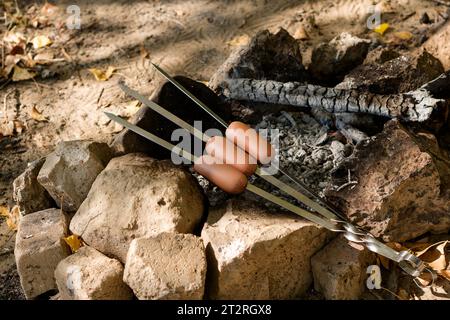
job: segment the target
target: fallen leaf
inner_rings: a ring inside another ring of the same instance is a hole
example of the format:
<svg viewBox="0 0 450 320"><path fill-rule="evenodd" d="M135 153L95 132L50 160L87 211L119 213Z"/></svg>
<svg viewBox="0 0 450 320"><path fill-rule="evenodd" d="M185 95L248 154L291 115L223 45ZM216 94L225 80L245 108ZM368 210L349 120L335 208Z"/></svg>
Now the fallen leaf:
<svg viewBox="0 0 450 320"><path fill-rule="evenodd" d="M395 31L394 36L397 38L401 40L410 40L413 36L411 32L405 31L399 31L401 32L396 32Z"/></svg>
<svg viewBox="0 0 450 320"><path fill-rule="evenodd" d="M301 40L305 40L309 39L309 35L307 33L303 25L300 25L296 30L293 36L296 39Z"/></svg>
<svg viewBox="0 0 450 320"><path fill-rule="evenodd" d="M5 36L3 37L3 41L7 43L11 43L18 44L26 42L26 39L22 33L18 32L14 33L9 33Z"/></svg>
<svg viewBox="0 0 450 320"><path fill-rule="evenodd" d="M38 64L47 64L51 63L54 58L54 54L50 52L46 52L44 53L40 53L36 55L33 57L33 61Z"/></svg>
<svg viewBox="0 0 450 320"><path fill-rule="evenodd" d="M137 100L135 100L126 105L125 110L127 115L130 116L134 115L139 109L140 107L140 102Z"/></svg>
<svg viewBox="0 0 450 320"><path fill-rule="evenodd" d="M52 44L52 42L48 37L44 35L40 35L33 38L31 41L33 45L33 48L36 49L42 48L48 46Z"/></svg>
<svg viewBox="0 0 450 320"><path fill-rule="evenodd" d="M25 52L23 45L19 45L21 44L13 46L9 53L11 55L23 55Z"/></svg>
<svg viewBox="0 0 450 320"><path fill-rule="evenodd" d="M231 40L227 42L227 44L234 47L236 46L240 46L245 45L250 41L250 37L246 34L242 34L244 35L237 36L232 39Z"/></svg>
<svg viewBox="0 0 450 320"><path fill-rule="evenodd" d="M445 278L449 280L450 280L450 270L441 270L440 272L439 270L439 275L440 275Z"/></svg>
<svg viewBox="0 0 450 320"><path fill-rule="evenodd" d="M19 134L21 134L23 131L25 127L24 126L22 122L18 120L14 120L13 123L14 121L14 125L15 131Z"/></svg>
<svg viewBox="0 0 450 320"><path fill-rule="evenodd" d="M3 136L12 136L14 133L14 121L9 121L5 123L0 123L0 135Z"/></svg>
<svg viewBox="0 0 450 320"><path fill-rule="evenodd" d="M418 254L418 257L425 262L434 270L440 272L438 271L445 270L447 267L447 263L445 253L445 248L447 245L449 241L447 240L448 241L443 241L424 252L420 254Z"/></svg>
<svg viewBox="0 0 450 320"><path fill-rule="evenodd" d="M14 65L13 72L12 81L16 82L19 81L28 80L33 78L37 75L33 72L31 72L26 69L20 67L16 65L15 67Z"/></svg>
<svg viewBox="0 0 450 320"><path fill-rule="evenodd" d="M76 253L83 244L80 236L73 234L69 236L62 239L64 239L64 240L70 248L72 252L72 253Z"/></svg>
<svg viewBox="0 0 450 320"><path fill-rule="evenodd" d="M89 71L93 74L97 81L105 81L109 80L116 70L116 68L111 66L109 66L106 71L100 69L94 68L89 69Z"/></svg>
<svg viewBox="0 0 450 320"><path fill-rule="evenodd" d="M402 300L409 300L410 296L410 295L405 289L401 288L399 288L397 294Z"/></svg>
<svg viewBox="0 0 450 320"><path fill-rule="evenodd" d="M37 121L41 122L48 121L48 118L42 115L42 114L34 105L32 110L30 114L31 118Z"/></svg>
<svg viewBox="0 0 450 320"><path fill-rule="evenodd" d="M0 206L0 215L6 217L6 223L8 227L9 228L14 231L17 230L17 226L20 218L20 211L18 206L14 206L10 211L9 208L5 206Z"/></svg>
<svg viewBox="0 0 450 320"><path fill-rule="evenodd" d="M377 34L383 35L389 27L389 24L387 23L383 23L379 25L374 29L374 32L379 33Z"/></svg>

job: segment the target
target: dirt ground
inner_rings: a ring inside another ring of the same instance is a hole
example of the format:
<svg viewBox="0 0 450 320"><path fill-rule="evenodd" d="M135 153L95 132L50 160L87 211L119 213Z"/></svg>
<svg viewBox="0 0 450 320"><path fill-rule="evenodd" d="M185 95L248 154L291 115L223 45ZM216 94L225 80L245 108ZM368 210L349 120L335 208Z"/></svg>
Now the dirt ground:
<svg viewBox="0 0 450 320"><path fill-rule="evenodd" d="M32 81L10 82L1 86L0 93L0 108L8 113L13 113L18 120L25 124L25 131L10 137L0 138L0 205L13 205L11 181L24 170L28 162L45 155L61 140L80 139L94 139L108 142L121 128L110 122L102 112L107 110L126 116L136 111L129 107L130 99L124 96L116 85L119 78L124 78L128 85L149 96L160 79L142 54L143 50L147 51L151 60L161 65L173 74L182 74L205 83L233 49L260 30L267 29L275 31L280 27L287 29L292 35L300 37L302 26L308 35L308 39L299 41L307 65L312 47L323 41L327 41L344 31L366 38L376 37L373 31L367 29L366 22L371 5L383 1L360 0L286 1L252 0L236 1L176 0L166 1L120 0L116 1L106 0L89 1L85 0L53 1L63 11L59 19L65 20L67 6L75 4L81 8L81 29L74 30L52 26L30 30L30 35L45 34L55 40L50 48L62 60L48 67L48 71ZM384 2L382 18L390 23L394 31L417 31L421 17L425 11L433 19L439 19L439 13L446 12L447 8L432 1L416 0L394 0ZM15 269L13 256L14 234L1 219L0 230L0 299L22 298ZM106 68L112 65L119 70L110 80L102 82L95 80L88 68ZM49 120L45 122L34 121L29 115L34 106ZM24 11L32 5L43 6L44 1L18 1L19 7ZM409 51L417 50L415 45L401 45L400 50ZM0 28L2 36L7 31L3 24ZM63 47L67 55L60 53Z"/></svg>

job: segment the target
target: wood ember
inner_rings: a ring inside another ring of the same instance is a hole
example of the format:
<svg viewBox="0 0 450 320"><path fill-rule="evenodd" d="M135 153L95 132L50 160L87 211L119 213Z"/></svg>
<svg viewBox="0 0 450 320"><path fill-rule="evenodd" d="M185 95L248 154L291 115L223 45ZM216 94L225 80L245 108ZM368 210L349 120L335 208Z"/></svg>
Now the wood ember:
<svg viewBox="0 0 450 320"><path fill-rule="evenodd" d="M348 112L365 113L392 118L397 118L404 121L421 122L428 120L432 115L434 111L441 109L446 101L434 98L428 90L422 88L405 93L386 95L381 95L358 91L329 88L311 84L305 85L298 82L288 82L284 83L270 80L238 79L227 79L225 94L232 99L252 101L312 108L321 108L329 112Z"/></svg>

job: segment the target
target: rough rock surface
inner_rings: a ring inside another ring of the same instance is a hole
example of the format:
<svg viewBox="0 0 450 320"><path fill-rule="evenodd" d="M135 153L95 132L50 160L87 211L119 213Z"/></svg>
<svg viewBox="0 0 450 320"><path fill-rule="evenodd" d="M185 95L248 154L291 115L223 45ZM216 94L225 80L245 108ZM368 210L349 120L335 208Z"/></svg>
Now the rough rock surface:
<svg viewBox="0 0 450 320"><path fill-rule="evenodd" d="M281 213L272 214L261 208L254 205L249 206L248 202L231 200L223 207L212 210L204 227L201 236L207 249L209 297L217 299L286 299L300 297L312 283L310 257L320 249L328 238L328 232L312 223Z"/></svg>
<svg viewBox="0 0 450 320"><path fill-rule="evenodd" d="M362 63L367 55L370 43L370 40L361 39L348 33L344 32L327 43L323 43L314 49L312 53L311 63L308 70L316 81L323 85L334 85L343 79L345 74L356 66Z"/></svg>
<svg viewBox="0 0 450 320"><path fill-rule="evenodd" d="M127 300L133 297L132 290L122 281L124 268L120 262L114 259L109 258L91 247L84 246L74 254L66 258L59 263L55 271L55 277L60 296L58 300Z"/></svg>
<svg viewBox="0 0 450 320"><path fill-rule="evenodd" d="M56 289L56 285L54 277L54 272L56 267L59 262L70 254L70 251L64 242L63 237L67 236L68 226L68 217L59 209L48 209L23 216L20 220L16 237L15 252L16 263L20 277L21 284L27 299L31 299L52 290Z"/></svg>
<svg viewBox="0 0 450 320"><path fill-rule="evenodd" d="M54 206L53 200L45 189L37 182L37 177L40 170L45 161L45 158L40 159L30 163L25 171L13 181L13 196L18 205L19 205L21 214L24 215L50 208Z"/></svg>
<svg viewBox="0 0 450 320"><path fill-rule="evenodd" d="M382 47L384 46L379 46L373 50L369 51L364 61L365 65L374 63L381 64L399 57L400 53L390 48Z"/></svg>
<svg viewBox="0 0 450 320"><path fill-rule="evenodd" d="M333 175L333 187L326 192L328 199L335 203L352 221L369 230L376 236L381 236L387 241L403 241L411 239L430 231L436 233L447 232L450 228L450 162L447 156L441 152L433 135L421 132L414 135L395 120L387 123L383 132L357 146L353 155L345 160ZM351 181L346 187L339 187Z"/></svg>
<svg viewBox="0 0 450 320"><path fill-rule="evenodd" d="M340 235L312 257L311 261L315 290L319 291L327 300L351 300L358 299L365 289L367 276L366 271L368 266L374 263L376 259L375 255L360 245L355 244L351 244L341 235Z"/></svg>
<svg viewBox="0 0 450 320"><path fill-rule="evenodd" d="M450 54L449 56L450 48L450 22L448 22L443 26L424 43L424 48L427 50L441 61L446 71L450 69Z"/></svg>
<svg viewBox="0 0 450 320"><path fill-rule="evenodd" d="M95 181L87 197L71 221L70 230L75 234L80 235L87 244L107 255L112 255L124 263L130 242L135 238L156 235L162 232L173 232L188 233L193 231L202 217L203 211L203 196L196 181L188 172L172 164L170 160L158 161L142 154L130 154L112 159L106 168L100 174Z"/></svg>
<svg viewBox="0 0 450 320"><path fill-rule="evenodd" d="M231 78L247 78L263 80L267 79L284 82L293 81L303 81L307 80L307 74L302 63L302 58L298 42L284 29L280 29L276 34L272 34L267 30L261 31L254 36L248 44L236 49L222 65L212 77L209 82L209 86L215 91L221 91L221 86L224 80Z"/></svg>
<svg viewBox="0 0 450 320"><path fill-rule="evenodd" d="M377 63L364 64L356 68L346 75L342 83L338 84L336 88L349 89L358 89L381 94L391 94L412 91L441 75L444 71L442 64L438 59L426 51L423 51L414 55L403 55L385 62L381 64Z"/></svg>
<svg viewBox="0 0 450 320"><path fill-rule="evenodd" d="M47 190L59 206L64 210L68 212L73 212L77 210L86 197L90 189L93 182L97 176L104 168L111 157L111 151L106 143L100 143L84 140L78 140L74 141L65 141L58 144L55 151L48 156L39 173L37 179L42 186Z"/></svg>
<svg viewBox="0 0 450 320"><path fill-rule="evenodd" d="M169 82L163 82L157 90L152 95L151 100L194 126L194 121L202 121L202 131L212 128L223 130L222 126L192 101L183 93ZM150 141L126 129L117 135L111 145L116 155L141 152L158 159L170 158L171 153ZM171 141L172 132L179 127L163 117L148 107L142 106L138 111L129 121L167 141ZM176 80L223 119L228 122L231 118L231 111L229 106L204 84L182 76L174 76Z"/></svg>
<svg viewBox="0 0 450 320"><path fill-rule="evenodd" d="M206 260L205 251L202 240L194 235L188 234L163 233L155 237L145 238L140 238L133 240L130 246L125 267L124 280L133 290L135 294L139 299L146 300L152 299L175 300L198 300L203 298L205 287L206 267Z"/></svg>

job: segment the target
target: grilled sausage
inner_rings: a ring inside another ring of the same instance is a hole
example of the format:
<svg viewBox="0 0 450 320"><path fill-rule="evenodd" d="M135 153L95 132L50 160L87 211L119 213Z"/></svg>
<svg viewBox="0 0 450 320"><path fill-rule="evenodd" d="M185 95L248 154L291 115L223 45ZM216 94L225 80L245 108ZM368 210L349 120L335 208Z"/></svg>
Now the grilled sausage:
<svg viewBox="0 0 450 320"><path fill-rule="evenodd" d="M207 153L223 163L228 164L232 166L241 172L248 176L252 175L255 171L257 167L257 163L256 158L252 157L246 152L242 149L237 146L231 141L223 137L219 136L216 136L209 139L206 145L205 149Z"/></svg>
<svg viewBox="0 0 450 320"><path fill-rule="evenodd" d="M239 121L235 121L230 124L226 131L226 137L241 148L247 152L261 163L264 164L269 164L275 154L275 150L274 149L269 142L260 135L253 129L247 125Z"/></svg>
<svg viewBox="0 0 450 320"><path fill-rule="evenodd" d="M238 194L244 191L247 185L247 177L240 171L234 167L230 165L221 163L217 163L217 160L213 157L209 155L203 155L196 160L194 164L194 170L216 185L224 191L231 194Z"/></svg>

